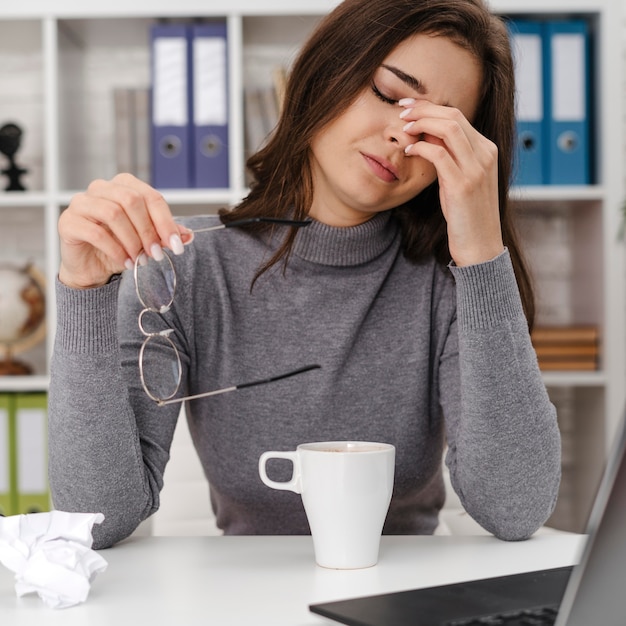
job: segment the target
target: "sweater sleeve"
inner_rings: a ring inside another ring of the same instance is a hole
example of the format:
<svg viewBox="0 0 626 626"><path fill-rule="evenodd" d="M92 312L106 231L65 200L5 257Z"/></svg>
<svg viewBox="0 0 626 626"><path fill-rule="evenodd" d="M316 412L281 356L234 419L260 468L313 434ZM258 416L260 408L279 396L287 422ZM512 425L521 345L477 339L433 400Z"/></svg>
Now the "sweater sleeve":
<svg viewBox="0 0 626 626"><path fill-rule="evenodd" d="M440 391L445 414L448 449L446 460L454 487L468 513L487 530L503 540L519 540L528 538L548 519L556 504L561 472L560 439L555 410L550 401L538 367L509 254L505 251L491 262L465 267L450 266L457 286L458 367L454 373L450 365L455 359L444 361Z"/></svg>
<svg viewBox="0 0 626 626"><path fill-rule="evenodd" d="M97 289L77 290L68 288L57 281L56 290L58 315L49 392L49 479L54 506L62 511L101 512L106 516L104 522L94 528L94 548L107 547L131 534L139 524L158 508L158 495L163 483L162 475L169 456L169 450L178 413L178 406L158 408L143 393L137 371L137 346L131 346L124 358L118 337L118 291L125 281L121 280Z"/></svg>

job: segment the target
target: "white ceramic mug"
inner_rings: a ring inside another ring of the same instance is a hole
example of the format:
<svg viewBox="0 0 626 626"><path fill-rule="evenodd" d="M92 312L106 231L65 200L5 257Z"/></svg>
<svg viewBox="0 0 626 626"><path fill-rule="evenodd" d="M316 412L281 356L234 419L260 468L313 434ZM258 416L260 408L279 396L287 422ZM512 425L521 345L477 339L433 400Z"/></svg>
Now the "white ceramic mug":
<svg viewBox="0 0 626 626"><path fill-rule="evenodd" d="M350 569L370 567L377 563L382 530L392 496L395 465L395 449L393 445L384 443L350 441L301 443L295 451L269 451L262 454L259 460L259 473L263 482L271 488L292 491L301 495L313 539L316 562L323 567L339 569ZM293 475L289 481L278 482L267 477L266 463L271 458L288 459L293 463Z"/></svg>

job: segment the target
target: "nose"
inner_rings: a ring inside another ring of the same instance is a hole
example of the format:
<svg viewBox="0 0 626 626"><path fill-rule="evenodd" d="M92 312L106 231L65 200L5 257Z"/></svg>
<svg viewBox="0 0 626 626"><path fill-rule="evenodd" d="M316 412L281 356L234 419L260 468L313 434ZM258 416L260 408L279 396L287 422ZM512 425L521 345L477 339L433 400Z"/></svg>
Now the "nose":
<svg viewBox="0 0 626 626"><path fill-rule="evenodd" d="M391 116L396 118L394 119L389 119L388 123L385 130L386 140L396 145L402 152L409 145L414 142L414 139L403 130L406 124L406 122L397 116Z"/></svg>

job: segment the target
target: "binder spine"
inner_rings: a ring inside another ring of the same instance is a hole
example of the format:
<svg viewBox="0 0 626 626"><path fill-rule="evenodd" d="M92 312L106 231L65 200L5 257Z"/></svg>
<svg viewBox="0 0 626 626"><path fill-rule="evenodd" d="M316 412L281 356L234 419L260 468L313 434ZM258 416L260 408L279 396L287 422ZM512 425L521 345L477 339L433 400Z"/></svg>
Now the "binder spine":
<svg viewBox="0 0 626 626"><path fill-rule="evenodd" d="M551 69L546 82L546 92L549 96L548 105L548 152L549 166L547 183L554 185L580 185L591 184L589 117L590 94L589 73L589 45L587 24L581 20L570 20L558 22L548 22L545 27L547 42L545 46L546 61L545 66Z"/></svg>
<svg viewBox="0 0 626 626"><path fill-rule="evenodd" d="M227 21L216 21L192 25L192 63L191 82L193 94L192 117L193 132L192 181L193 186L203 188L225 188L229 187L228 85Z"/></svg>
<svg viewBox="0 0 626 626"><path fill-rule="evenodd" d="M39 512L44 512L50 510L50 500L47 473L47 395L43 393L24 393L15 395L15 426L17 466L17 475L16 514L25 514Z"/></svg>
<svg viewBox="0 0 626 626"><path fill-rule="evenodd" d="M15 498L16 494L15 473L15 461L14 446L15 440L13 406L13 397L9 394L0 394L0 516L7 516L15 514L16 510Z"/></svg>
<svg viewBox="0 0 626 626"><path fill-rule="evenodd" d="M151 31L152 71L151 112L151 152L152 156L151 181L156 188L191 188L191 130L190 121L191 105L189 72L191 64L189 27L184 24L160 24L154 26Z"/></svg>
<svg viewBox="0 0 626 626"><path fill-rule="evenodd" d="M516 146L513 183L517 185L541 185L546 183L547 177L545 102L545 94L544 41L543 24L537 21L519 21L509 22L509 29L515 66L516 88Z"/></svg>

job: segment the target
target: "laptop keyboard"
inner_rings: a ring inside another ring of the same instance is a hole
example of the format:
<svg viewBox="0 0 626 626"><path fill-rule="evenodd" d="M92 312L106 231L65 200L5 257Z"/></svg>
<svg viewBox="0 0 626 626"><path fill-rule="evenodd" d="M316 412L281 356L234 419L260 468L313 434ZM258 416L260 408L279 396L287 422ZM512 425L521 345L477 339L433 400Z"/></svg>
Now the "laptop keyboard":
<svg viewBox="0 0 626 626"><path fill-rule="evenodd" d="M512 612L480 617L447 622L446 626L551 626L555 623L558 611L557 607L541 607L539 608Z"/></svg>

